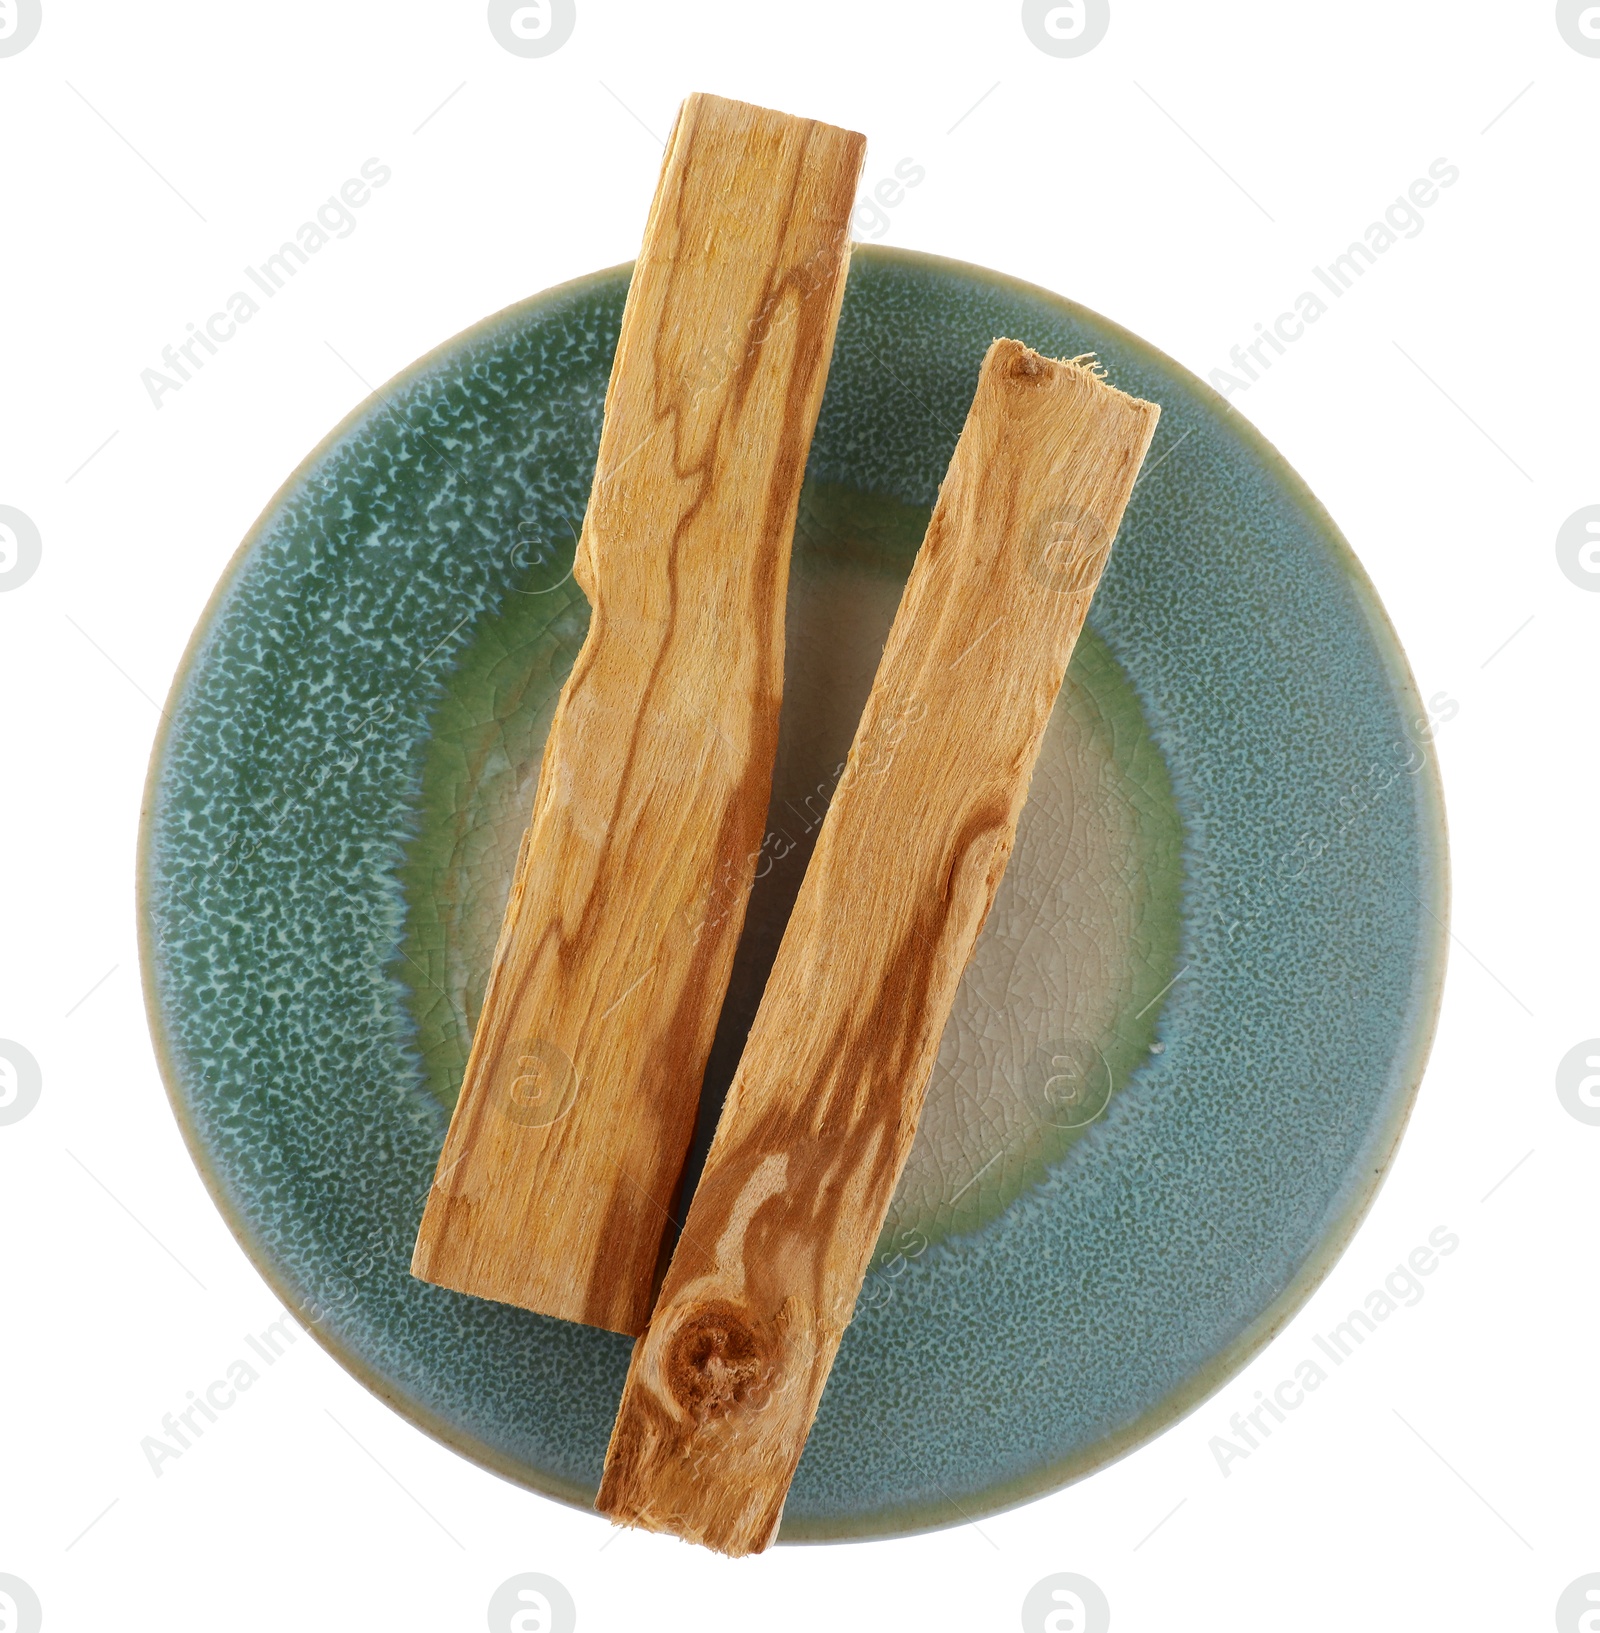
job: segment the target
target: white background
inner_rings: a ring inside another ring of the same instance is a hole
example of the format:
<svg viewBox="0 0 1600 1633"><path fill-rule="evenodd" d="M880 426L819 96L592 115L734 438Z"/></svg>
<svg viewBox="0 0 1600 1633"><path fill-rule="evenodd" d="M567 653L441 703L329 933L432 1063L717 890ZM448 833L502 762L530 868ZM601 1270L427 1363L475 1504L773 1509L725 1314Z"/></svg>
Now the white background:
<svg viewBox="0 0 1600 1633"><path fill-rule="evenodd" d="M1105 1590L1116 1629L1546 1628L1564 1586L1600 1566L1597 1274L1600 1136L1557 1102L1556 1063L1599 1029L1594 671L1600 602L1557 570L1556 529L1599 495L1595 313L1600 62L1563 42L1550 4L1115 0L1105 41L1073 61L1034 48L1013 5L581 0L571 41L544 60L513 57L491 38L481 4L46 4L39 38L0 65L0 500L31 515L44 540L39 572L0 599L0 694L4 699L0 1035L27 1045L44 1069L38 1108L0 1133L0 1569L32 1584L50 1629L481 1628L493 1588L519 1570L557 1575L587 1628L1016 1627L1024 1592L1047 1572L1079 1571ZM1245 1371L1174 1429L1089 1481L978 1525L887 1543L779 1550L738 1564L607 1524L507 1485L413 1430L304 1338L188 1455L154 1478L139 1441L225 1369L279 1309L214 1212L167 1110L140 1001L132 888L140 791L158 711L193 624L237 542L290 469L375 384L478 318L543 287L633 256L677 100L707 88L866 131L869 185L907 156L928 175L894 212L882 241L983 263L1055 289L1117 319L1204 376L1314 283L1311 277L1441 157L1461 181L1236 404L1286 454L1346 531L1396 623L1424 694L1457 705L1438 735L1453 840L1454 942L1438 1040L1398 1163L1357 1239L1304 1311ZM372 155L394 171L358 222L156 410L139 377ZM1209 1446L1437 1225L1461 1238L1415 1307L1400 1311L1258 1451L1221 1474Z"/></svg>

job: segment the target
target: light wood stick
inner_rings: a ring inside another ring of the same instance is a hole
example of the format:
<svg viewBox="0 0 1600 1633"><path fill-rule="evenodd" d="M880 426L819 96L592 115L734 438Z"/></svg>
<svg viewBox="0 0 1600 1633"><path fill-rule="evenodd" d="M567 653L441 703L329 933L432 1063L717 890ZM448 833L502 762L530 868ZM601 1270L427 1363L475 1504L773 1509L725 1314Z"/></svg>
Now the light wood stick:
<svg viewBox="0 0 1600 1633"><path fill-rule="evenodd" d="M413 1273L439 1285L630 1334L642 1331L762 837L778 728L789 554L803 472L823 390L848 264L848 224L865 145L858 133L701 94L685 101L674 128L625 307L606 405L596 474L574 570L593 607L591 628L557 706L462 1089L418 1234Z"/></svg>
<svg viewBox="0 0 1600 1633"><path fill-rule="evenodd" d="M909 1148L950 1003L1004 870L1042 735L1160 410L1110 388L1080 362L1052 362L1012 340L996 340L985 359L975 395L727 1100L650 1325L635 1347L596 1505L620 1522L671 1532L735 1556L767 1547Z"/></svg>

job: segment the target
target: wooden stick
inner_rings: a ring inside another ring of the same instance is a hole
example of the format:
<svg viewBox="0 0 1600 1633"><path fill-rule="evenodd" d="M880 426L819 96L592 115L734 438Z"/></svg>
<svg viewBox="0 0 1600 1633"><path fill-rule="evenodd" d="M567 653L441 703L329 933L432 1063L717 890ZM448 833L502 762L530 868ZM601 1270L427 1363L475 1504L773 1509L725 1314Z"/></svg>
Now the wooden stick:
<svg viewBox="0 0 1600 1633"><path fill-rule="evenodd" d="M686 100L673 130L625 308L606 404L597 470L574 569L594 608L590 630L557 706L462 1089L417 1238L413 1273L438 1285L631 1334L642 1331L762 837L778 728L789 553L803 471L825 380L848 264L848 225L865 145L855 132L701 94Z"/></svg>
<svg viewBox="0 0 1600 1633"><path fill-rule="evenodd" d="M671 1532L735 1556L767 1547L908 1150L949 1007L1004 869L1044 728L1160 410L1112 389L1080 362L1052 362L1012 340L996 340L985 359L978 387L718 1125L713 1145L647 1332L636 1344L596 1506L620 1522Z"/></svg>

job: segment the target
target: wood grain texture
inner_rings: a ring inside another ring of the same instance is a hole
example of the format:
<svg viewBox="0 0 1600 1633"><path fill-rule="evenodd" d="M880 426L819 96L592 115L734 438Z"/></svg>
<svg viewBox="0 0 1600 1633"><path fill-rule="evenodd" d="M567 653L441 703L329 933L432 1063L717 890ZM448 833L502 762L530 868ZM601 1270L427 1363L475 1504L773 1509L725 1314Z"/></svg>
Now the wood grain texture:
<svg viewBox="0 0 1600 1633"><path fill-rule="evenodd" d="M765 1549L775 1535L785 1496L909 1147L950 1003L1003 873L1043 731L1160 411L1112 389L1081 363L1056 362L1002 339L991 350L742 1057L647 1333L636 1344L596 1506L621 1522L674 1533L733 1555Z"/></svg>
<svg viewBox="0 0 1600 1633"><path fill-rule="evenodd" d="M415 1247L413 1273L438 1285L631 1334L643 1329L763 831L781 702L785 592L798 495L826 375L848 264L848 225L865 145L857 133L701 94L685 101L674 128L627 300L609 387L596 474L574 570L593 607L591 627L555 713L466 1072Z"/></svg>

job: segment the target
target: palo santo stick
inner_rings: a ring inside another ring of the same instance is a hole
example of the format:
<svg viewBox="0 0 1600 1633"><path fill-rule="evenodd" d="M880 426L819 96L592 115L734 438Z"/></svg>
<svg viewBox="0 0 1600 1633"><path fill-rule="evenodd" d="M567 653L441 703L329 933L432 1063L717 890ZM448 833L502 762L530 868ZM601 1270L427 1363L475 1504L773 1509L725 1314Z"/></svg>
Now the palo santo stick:
<svg viewBox="0 0 1600 1633"><path fill-rule="evenodd" d="M671 1532L735 1556L767 1547L911 1142L948 1010L1005 867L1044 728L1160 410L1106 386L1088 367L1045 359L1012 340L997 340L985 359L978 387L729 1094L649 1328L635 1346L596 1506L620 1522Z"/></svg>
<svg viewBox="0 0 1600 1633"><path fill-rule="evenodd" d="M462 1089L418 1235L412 1272L438 1285L631 1334L642 1330L761 841L778 729L789 553L803 472L825 380L848 265L848 225L865 144L855 132L701 94L685 101L673 131L625 307L606 404L596 475L574 570L594 609L590 631L557 706Z"/></svg>

